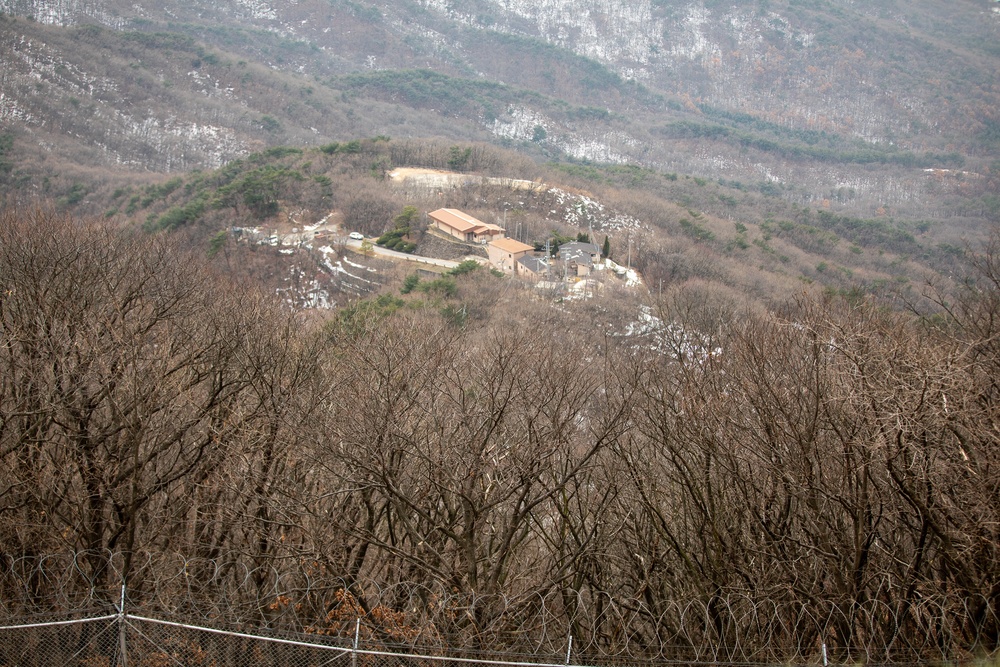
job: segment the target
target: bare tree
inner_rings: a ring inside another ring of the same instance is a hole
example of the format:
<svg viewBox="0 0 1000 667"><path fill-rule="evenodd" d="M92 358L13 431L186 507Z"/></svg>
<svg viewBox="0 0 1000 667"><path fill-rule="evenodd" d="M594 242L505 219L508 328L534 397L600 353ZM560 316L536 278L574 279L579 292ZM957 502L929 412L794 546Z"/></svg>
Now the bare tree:
<svg viewBox="0 0 1000 667"><path fill-rule="evenodd" d="M0 387L0 436L4 486L2 497L4 550L14 554L38 554L69 549L84 552L88 576L99 589L111 585L108 558L114 553L124 554L123 576L128 576L131 558L138 550L172 547L179 491L199 487L230 455L232 445L262 408L242 398L254 381L244 357L262 328L251 298L232 293L214 276L174 251L164 238L146 237L100 225L76 223L39 210L28 214L5 213L0 228L3 255L0 282L7 286L2 303L4 381Z"/></svg>

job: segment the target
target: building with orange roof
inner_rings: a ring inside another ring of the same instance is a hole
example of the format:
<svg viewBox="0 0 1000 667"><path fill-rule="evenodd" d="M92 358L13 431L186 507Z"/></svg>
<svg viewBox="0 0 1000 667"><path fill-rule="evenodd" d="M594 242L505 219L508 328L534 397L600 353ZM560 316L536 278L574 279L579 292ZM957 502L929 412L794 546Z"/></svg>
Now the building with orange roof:
<svg viewBox="0 0 1000 667"><path fill-rule="evenodd" d="M507 274L518 274L518 261L528 253L534 250L533 246L522 243L514 239L506 238L499 238L488 243L487 249L491 265Z"/></svg>
<svg viewBox="0 0 1000 667"><path fill-rule="evenodd" d="M501 226L483 222L474 217L456 209L441 208L427 214L431 221L429 225L462 241L468 242L487 243L493 240L505 237L505 231Z"/></svg>

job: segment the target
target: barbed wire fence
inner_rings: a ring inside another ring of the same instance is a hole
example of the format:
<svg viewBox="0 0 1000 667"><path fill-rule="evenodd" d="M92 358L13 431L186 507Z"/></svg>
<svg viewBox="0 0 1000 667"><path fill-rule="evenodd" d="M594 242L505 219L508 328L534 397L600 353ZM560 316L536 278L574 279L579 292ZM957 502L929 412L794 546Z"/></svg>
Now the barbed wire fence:
<svg viewBox="0 0 1000 667"><path fill-rule="evenodd" d="M4 559L0 577L0 665L162 666L339 665L354 667L474 667L481 664L522 666L603 665L683 663L692 665L835 664L956 664L994 658L999 615L988 598L925 597L903 609L876 600L854 605L793 605L720 596L710 601L669 601L655 607L604 600L603 606L567 601L562 595L540 594L517 597L475 597L442 588L400 583L380 586L350 582L329 574L316 562L299 563L296 568L243 564L162 554L131 555L89 552Z"/></svg>

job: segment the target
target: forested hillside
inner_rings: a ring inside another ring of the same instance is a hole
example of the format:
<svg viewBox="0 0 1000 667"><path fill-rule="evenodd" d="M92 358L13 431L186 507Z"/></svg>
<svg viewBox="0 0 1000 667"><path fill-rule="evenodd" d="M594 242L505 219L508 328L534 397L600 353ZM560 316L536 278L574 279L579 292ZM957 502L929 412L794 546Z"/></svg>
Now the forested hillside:
<svg viewBox="0 0 1000 667"><path fill-rule="evenodd" d="M8 16L0 25L0 55L4 62L0 118L26 168L45 156L78 165L171 171L220 166L223 161L278 144L314 145L366 136L427 137L496 142L552 159L624 164L769 187L801 205L830 205L864 217L883 209L898 215L948 217L957 197L976 195L980 181L1000 154L997 82L1000 15L990 0L965 0L944 6L937 2L762 1L733 6L715 2L594 3L584 0L546 3L355 2L351 1L167 3L151 7L114 2L57 3L5 0L0 7ZM67 165L48 165L44 172L51 179Z"/></svg>
<svg viewBox="0 0 1000 667"><path fill-rule="evenodd" d="M431 307L384 298L331 319L305 319L275 305L272 297L226 279L167 238L35 213L7 212L0 223L0 365L0 546L5 614L47 614L117 601L122 576L128 583L129 608L203 622L337 635L353 633L359 616L366 639L427 649L506 650L552 656L573 636L577 661L613 656L767 662L816 659L821 641L836 660L957 660L998 648L997 427L997 243L972 258L977 282L940 298L949 308L933 320L893 311L871 302L805 296L772 313L699 298L692 290L668 290L642 335L603 335L580 323L585 313L504 297L512 284L478 271L458 278L480 295L478 316L456 322Z"/></svg>
<svg viewBox="0 0 1000 667"><path fill-rule="evenodd" d="M236 0L146 3L111 0L0 0L0 613L11 622L136 611L162 618L272 634L299 633L451 655L525 655L536 661L593 664L645 660L747 664L991 663L1000 648L1000 416L998 412L1000 264L1000 5L990 0L758 0L733 4L712 0L382 0ZM430 212L456 208L520 241L545 268L530 281L487 266L487 247L431 228ZM558 249L593 243L594 271L572 274Z"/></svg>
<svg viewBox="0 0 1000 667"><path fill-rule="evenodd" d="M294 306L345 304L356 297L398 287L406 270L350 251L341 245L349 229L375 239L394 227L393 220L409 207L415 210L407 236L418 256L448 251L428 235L426 213L440 207L457 208L496 224L540 250L583 235L607 247L614 259L640 271L647 288L628 293L632 319L651 292L694 284L727 300L748 300L771 307L804 290L859 296L900 297L925 313L938 308L923 296L927 283L962 281L968 272L963 259L967 241L977 246L987 226L971 213L944 221L931 219L906 220L885 215L862 218L799 206L773 194L688 176L633 167L538 164L516 152L484 145L376 137L326 144L318 148L276 147L232 161L222 168L137 182L109 180L89 191L80 184L74 211L139 227L149 233L176 233L222 267L277 290ZM427 187L394 178L399 168L422 168L456 176L455 185ZM335 261L349 256L367 266L365 280L350 278ZM298 235L318 226L328 229L318 238ZM457 257L484 249L454 248ZM993 189L1000 181L983 179Z"/></svg>

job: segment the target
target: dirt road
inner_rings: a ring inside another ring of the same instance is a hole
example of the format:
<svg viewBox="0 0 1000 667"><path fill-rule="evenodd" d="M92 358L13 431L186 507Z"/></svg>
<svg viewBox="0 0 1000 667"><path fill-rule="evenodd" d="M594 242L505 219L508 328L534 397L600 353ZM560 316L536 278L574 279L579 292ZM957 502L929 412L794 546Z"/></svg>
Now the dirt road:
<svg viewBox="0 0 1000 667"><path fill-rule="evenodd" d="M469 184L487 183L507 187L514 190L547 190L548 186L542 183L528 180L477 175L422 168L398 168L389 173L389 179L398 184L416 185L431 188L440 188L459 187Z"/></svg>

